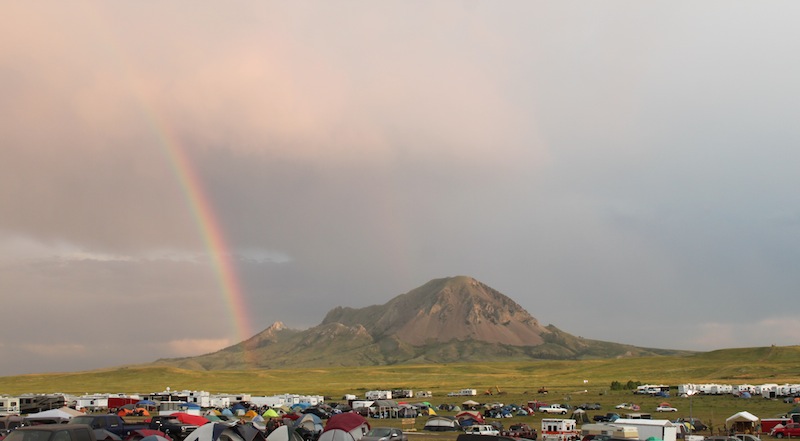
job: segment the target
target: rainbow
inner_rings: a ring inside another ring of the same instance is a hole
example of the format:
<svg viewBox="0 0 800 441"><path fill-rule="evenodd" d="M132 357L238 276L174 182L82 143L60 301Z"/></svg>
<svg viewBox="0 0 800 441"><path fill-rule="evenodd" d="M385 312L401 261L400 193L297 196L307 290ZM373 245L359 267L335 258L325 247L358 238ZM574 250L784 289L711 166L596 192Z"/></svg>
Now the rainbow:
<svg viewBox="0 0 800 441"><path fill-rule="evenodd" d="M184 192L208 252L222 292L233 320L236 331L236 342L243 342L252 336L252 329L246 303L234 263L234 258L228 247L223 230L220 225L209 199L190 159L176 137L166 124L158 124L154 121L163 147L171 165ZM247 346L243 347L245 363L252 365Z"/></svg>
<svg viewBox="0 0 800 441"><path fill-rule="evenodd" d="M209 199L190 159L182 145L179 138L156 109L142 84L133 75L130 85L144 116L157 138L187 199L189 206L210 257L215 274L232 319L235 343L244 342L253 335L247 306L235 267L234 260L225 238L224 232L215 214L212 203ZM116 33L108 24L110 20L102 4L98 3L95 8L87 7L83 12L95 22L101 37L96 40L105 45L108 55L116 60L125 72L136 72L135 66L128 57L128 53L120 43ZM244 362L251 363L247 345L242 345Z"/></svg>

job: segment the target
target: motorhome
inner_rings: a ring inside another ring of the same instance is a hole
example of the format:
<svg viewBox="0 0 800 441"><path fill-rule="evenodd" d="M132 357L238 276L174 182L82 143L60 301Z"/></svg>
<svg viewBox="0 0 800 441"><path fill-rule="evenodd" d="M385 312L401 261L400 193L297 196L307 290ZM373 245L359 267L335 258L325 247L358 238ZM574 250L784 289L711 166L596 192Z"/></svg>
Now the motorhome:
<svg viewBox="0 0 800 441"><path fill-rule="evenodd" d="M541 422L541 432L540 432L542 441L568 441L579 437L580 433L577 428L575 419L567 419L543 418Z"/></svg>

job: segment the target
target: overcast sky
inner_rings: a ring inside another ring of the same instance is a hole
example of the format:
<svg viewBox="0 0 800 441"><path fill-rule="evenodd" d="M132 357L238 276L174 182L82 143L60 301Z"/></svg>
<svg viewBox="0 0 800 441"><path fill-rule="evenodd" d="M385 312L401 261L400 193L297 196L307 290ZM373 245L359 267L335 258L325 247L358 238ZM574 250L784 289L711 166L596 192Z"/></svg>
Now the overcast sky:
<svg viewBox="0 0 800 441"><path fill-rule="evenodd" d="M697 350L799 344L800 230L800 2L560 2L408 1L266 2L13 1L0 4L0 286L3 330L0 334L0 375L92 369L214 351L279 321L299 330L319 324L331 307L379 305L434 278L467 274L511 297L541 322L584 337L651 347ZM242 298L233 298L217 259L231 258ZM219 231L227 247L217 256L208 231ZM209 203L204 216L191 196Z"/></svg>

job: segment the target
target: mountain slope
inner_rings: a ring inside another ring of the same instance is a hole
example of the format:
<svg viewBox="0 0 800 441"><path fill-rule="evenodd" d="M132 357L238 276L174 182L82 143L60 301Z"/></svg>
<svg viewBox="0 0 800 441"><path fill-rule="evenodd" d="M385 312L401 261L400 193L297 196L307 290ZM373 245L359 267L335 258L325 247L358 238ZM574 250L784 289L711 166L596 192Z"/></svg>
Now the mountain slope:
<svg viewBox="0 0 800 441"><path fill-rule="evenodd" d="M359 308L337 307L329 312L320 325L303 331L288 329L279 321L248 340L216 352L195 357L157 360L157 364L168 365L191 369L239 369L243 367L264 368L329 366L345 366L502 360L606 358L685 353L677 351L640 348L629 345L585 339L571 335L551 325L544 327L537 320L510 298L470 277L459 276L433 280L384 304Z"/></svg>

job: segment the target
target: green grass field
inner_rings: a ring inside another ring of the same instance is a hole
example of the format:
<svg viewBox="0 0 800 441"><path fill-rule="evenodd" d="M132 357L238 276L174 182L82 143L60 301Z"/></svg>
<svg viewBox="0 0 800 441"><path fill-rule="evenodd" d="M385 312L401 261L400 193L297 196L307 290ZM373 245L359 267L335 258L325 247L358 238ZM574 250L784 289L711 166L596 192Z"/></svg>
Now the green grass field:
<svg viewBox="0 0 800 441"><path fill-rule="evenodd" d="M654 418L696 417L717 429L723 425L726 418L744 409L762 418L774 417L790 410L791 406L780 401L757 398L746 400L727 395L686 398L674 397L667 399L680 412L661 416L653 411L663 398L635 395L629 390L611 390L612 381L675 385L685 383L720 383L729 384L800 383L800 346L719 350L682 357L656 357L606 360L522 361L517 362L388 366L278 370L236 371L193 371L151 366L132 366L86 372L35 374L0 378L0 393L8 395L54 392L77 394L94 393L145 393L162 391L169 387L173 390L204 390L213 393L249 393L253 395L267 395L291 393L324 395L334 402L347 393L362 396L365 391L379 389L431 390L434 397L426 400L436 405L443 403L458 404L468 398L447 396L448 392L470 387L479 391L476 401L522 404L537 399L549 402L576 405L585 402L600 403L603 409L589 414L605 413L621 402L633 402L641 406L641 412L651 412ZM541 415L503 419L506 426L514 421L524 421L536 428L540 427ZM374 420L373 425L400 426L399 420ZM535 393L541 385L549 389L547 396ZM426 434L425 437L444 439L453 435ZM423 429L424 418L416 421L416 429ZM485 395L483 391L491 391L494 395Z"/></svg>

